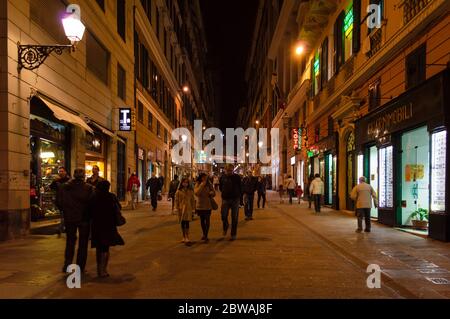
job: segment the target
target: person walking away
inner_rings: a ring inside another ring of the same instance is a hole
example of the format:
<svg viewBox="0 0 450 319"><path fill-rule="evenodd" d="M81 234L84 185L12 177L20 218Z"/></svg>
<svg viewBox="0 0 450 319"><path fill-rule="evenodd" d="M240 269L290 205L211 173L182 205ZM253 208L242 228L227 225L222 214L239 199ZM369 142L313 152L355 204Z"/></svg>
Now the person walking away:
<svg viewBox="0 0 450 319"><path fill-rule="evenodd" d="M161 189L161 184L160 179L157 178L155 173L152 173L152 174L151 178L147 181L146 186L147 191L148 189L150 190L150 194L152 210L156 212L158 200L157 202L157 200L158 194Z"/></svg>
<svg viewBox="0 0 450 319"><path fill-rule="evenodd" d="M303 190L300 184L297 184L295 191L298 199L298 204L301 204L301 198L303 195Z"/></svg>
<svg viewBox="0 0 450 319"><path fill-rule="evenodd" d="M257 185L257 189L258 197L257 204L258 210L260 207L260 202L262 198L263 202L262 200L262 206L263 210L265 208L266 198L266 192L267 188L266 179L260 176L259 175Z"/></svg>
<svg viewBox="0 0 450 319"><path fill-rule="evenodd" d="M319 174L315 174L315 177L310 186L310 192L312 195L314 199L314 203L315 209L316 212L320 212L321 206L320 208L322 196L324 192L324 184L322 180L321 179Z"/></svg>
<svg viewBox="0 0 450 319"><path fill-rule="evenodd" d="M59 198L62 187L62 186L70 180L70 176L67 173L67 171L65 167L59 167L58 172L58 178L55 179L50 185L50 189L52 189L56 194L56 200L55 204L60 211L61 212L61 216L58 236L59 238L64 231L64 220L63 216L62 207L58 207Z"/></svg>
<svg viewBox="0 0 450 319"><path fill-rule="evenodd" d="M77 264L82 272L84 272L87 260L87 256L90 230L90 221L88 211L88 206L93 194L94 188L85 182L85 169L75 169L74 174L74 178L62 186L60 194L58 198L58 206L62 208L67 238L66 237L65 259L63 268L63 272L67 272L67 267L73 263L76 242L78 232L78 239Z"/></svg>
<svg viewBox="0 0 450 319"><path fill-rule="evenodd" d="M97 273L98 277L108 277L109 275L107 269L110 254L109 250L111 246L124 245L124 242L117 230L117 216L120 212L121 206L116 196L109 192L110 184L107 180L100 180L97 184L94 194L89 204L89 213L92 221L91 226L92 235L91 236L91 247L96 249Z"/></svg>
<svg viewBox="0 0 450 319"><path fill-rule="evenodd" d="M99 176L99 172L100 172L99 166L95 165L93 165L92 168L92 176L88 178L86 182L91 185L95 187L97 186L98 182L105 180L103 178Z"/></svg>
<svg viewBox="0 0 450 319"><path fill-rule="evenodd" d="M356 211L358 227L356 232L360 233L362 230L362 220L365 219L365 227L364 232L371 232L371 218L370 214L372 206L372 200L373 200L375 208L378 206L377 201L378 203L377 195L375 191L369 183L368 185L366 178L363 176L359 178L359 184L353 188L350 196L356 203Z"/></svg>
<svg viewBox="0 0 450 319"><path fill-rule="evenodd" d="M194 192L190 186L190 182L188 178L183 178L180 184L180 186L176 193L176 207L178 214L178 219L182 229L183 237L182 242L186 244L186 245L190 245L189 232L189 224L192 218L192 216L195 210L195 203Z"/></svg>
<svg viewBox="0 0 450 319"><path fill-rule="evenodd" d="M223 236L226 236L229 226L229 212L231 209L231 236L230 240L232 241L236 239L239 213L239 207L242 190L241 180L240 176L234 173L234 166L231 164L227 164L225 168L225 173L222 177L219 188L221 192L222 202L221 210L221 214L223 225Z"/></svg>
<svg viewBox="0 0 450 319"><path fill-rule="evenodd" d="M294 180L291 175L288 175L288 177L285 182L285 187L287 191L289 198L289 204L292 204L292 199L294 195L295 191L295 187L296 185Z"/></svg>
<svg viewBox="0 0 450 319"><path fill-rule="evenodd" d="M168 197L171 199L172 203L172 213L174 212L175 200L175 196L176 192L178 189L180 182L178 178L178 175L174 175L174 179L170 182Z"/></svg>
<svg viewBox="0 0 450 319"><path fill-rule="evenodd" d="M314 179L314 175L311 174L308 179L308 182L306 186L305 187L305 191L307 191L308 201L308 206L310 210L312 208L313 196L310 191L310 186L312 182Z"/></svg>
<svg viewBox="0 0 450 319"><path fill-rule="evenodd" d="M253 171L249 170L243 180L242 189L243 187L244 199L244 210L246 218L244 219L249 220L253 220L254 195L257 190L257 178L253 176L252 172Z"/></svg>
<svg viewBox="0 0 450 319"><path fill-rule="evenodd" d="M213 185L210 181L205 173L201 173L198 178L195 185L194 189L194 193L196 197L196 212L200 217L201 224L203 235L201 239L207 243L209 241L208 236L210 226L210 222L211 212L213 208L210 200L214 198L216 193Z"/></svg>
<svg viewBox="0 0 450 319"><path fill-rule="evenodd" d="M127 187L127 191L131 194L132 208L134 210L136 209L138 201L138 195L141 184L139 179L136 173L132 173L128 181Z"/></svg>

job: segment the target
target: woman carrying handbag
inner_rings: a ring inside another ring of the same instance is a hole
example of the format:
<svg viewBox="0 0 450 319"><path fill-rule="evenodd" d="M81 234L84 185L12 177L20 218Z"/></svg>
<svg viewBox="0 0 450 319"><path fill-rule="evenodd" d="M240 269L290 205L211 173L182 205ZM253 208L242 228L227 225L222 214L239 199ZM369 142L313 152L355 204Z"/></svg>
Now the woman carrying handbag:
<svg viewBox="0 0 450 319"><path fill-rule="evenodd" d="M108 277L107 267L109 259L109 249L111 246L124 245L124 242L117 230L117 226L123 225L126 221L121 214L120 209L121 208L116 196L109 192L110 184L106 179L98 182L94 195L90 202L89 208L89 212L92 219L91 228L92 233L91 238L91 247L96 248L97 272L99 277Z"/></svg>

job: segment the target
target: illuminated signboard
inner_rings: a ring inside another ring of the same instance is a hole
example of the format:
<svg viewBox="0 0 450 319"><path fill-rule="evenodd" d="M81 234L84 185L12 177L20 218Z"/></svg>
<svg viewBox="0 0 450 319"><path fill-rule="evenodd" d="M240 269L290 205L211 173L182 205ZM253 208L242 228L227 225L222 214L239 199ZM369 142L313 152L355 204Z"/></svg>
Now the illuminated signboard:
<svg viewBox="0 0 450 319"><path fill-rule="evenodd" d="M132 129L132 113L131 108L120 108L119 111L119 131L131 131Z"/></svg>
<svg viewBox="0 0 450 319"><path fill-rule="evenodd" d="M292 128L293 145L293 149L296 150L301 150L302 138L302 129L300 128L294 128L293 130Z"/></svg>

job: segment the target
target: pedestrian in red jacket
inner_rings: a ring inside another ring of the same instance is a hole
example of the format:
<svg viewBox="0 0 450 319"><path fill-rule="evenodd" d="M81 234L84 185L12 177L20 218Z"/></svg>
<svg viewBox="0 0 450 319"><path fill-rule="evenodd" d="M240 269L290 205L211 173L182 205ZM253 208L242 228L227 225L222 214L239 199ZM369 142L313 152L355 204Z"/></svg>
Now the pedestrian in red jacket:
<svg viewBox="0 0 450 319"><path fill-rule="evenodd" d="M138 200L138 195L140 187L141 186L140 181L136 173L132 173L128 181L127 190L127 191L131 193L132 207L133 211L136 208Z"/></svg>
<svg viewBox="0 0 450 319"><path fill-rule="evenodd" d="M296 189L296 193L298 200L299 205L301 202L301 198L303 195L303 190L301 186L302 185L297 184L296 188L295 191Z"/></svg>

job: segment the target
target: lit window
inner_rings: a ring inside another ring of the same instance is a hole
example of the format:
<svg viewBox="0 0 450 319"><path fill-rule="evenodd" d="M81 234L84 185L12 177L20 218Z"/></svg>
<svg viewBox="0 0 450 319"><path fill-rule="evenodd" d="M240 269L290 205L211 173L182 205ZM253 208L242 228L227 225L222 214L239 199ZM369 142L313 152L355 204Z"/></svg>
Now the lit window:
<svg viewBox="0 0 450 319"><path fill-rule="evenodd" d="M320 59L319 52L317 52L314 59L314 63L313 67L314 69L314 92L316 95L319 91L319 89L320 77L319 79L320 73Z"/></svg>
<svg viewBox="0 0 450 319"><path fill-rule="evenodd" d="M343 27L344 33L344 61L346 61L351 57L352 53L353 31L353 25L354 21L353 12L353 2L347 9L345 12L344 23Z"/></svg>

